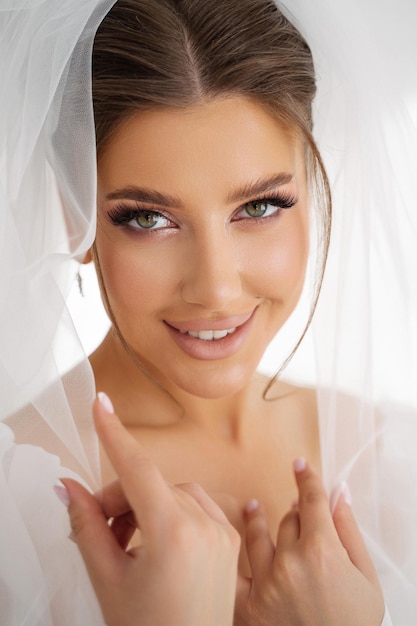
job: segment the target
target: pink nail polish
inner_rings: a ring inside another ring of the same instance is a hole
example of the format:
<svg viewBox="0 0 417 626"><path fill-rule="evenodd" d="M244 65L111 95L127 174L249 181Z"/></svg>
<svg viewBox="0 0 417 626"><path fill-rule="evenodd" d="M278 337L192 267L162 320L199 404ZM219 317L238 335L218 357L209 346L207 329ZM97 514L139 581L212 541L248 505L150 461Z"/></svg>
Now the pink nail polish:
<svg viewBox="0 0 417 626"><path fill-rule="evenodd" d="M61 502L67 507L68 507L70 503L70 499L68 491L64 486L54 486L53 488L55 493Z"/></svg>
<svg viewBox="0 0 417 626"><path fill-rule="evenodd" d="M347 482L343 481L334 489L331 495L330 500L330 504L331 512L333 513L341 497L350 507L352 503L351 493Z"/></svg>
<svg viewBox="0 0 417 626"><path fill-rule="evenodd" d="M245 507L245 512L248 514L250 514L259 509L259 501L256 499L252 499L250 500L249 500Z"/></svg>
<svg viewBox="0 0 417 626"><path fill-rule="evenodd" d="M98 392L97 396L101 404L107 413L112 414L114 414L114 408L112 403L109 397L103 392Z"/></svg>
<svg viewBox="0 0 417 626"><path fill-rule="evenodd" d="M307 466L307 462L306 461L303 457L296 458L293 464L294 472L299 473L305 470Z"/></svg>
<svg viewBox="0 0 417 626"><path fill-rule="evenodd" d="M350 489L347 483L346 482L342 482L341 489L341 494L344 498L345 502L350 506L352 505L352 498Z"/></svg>

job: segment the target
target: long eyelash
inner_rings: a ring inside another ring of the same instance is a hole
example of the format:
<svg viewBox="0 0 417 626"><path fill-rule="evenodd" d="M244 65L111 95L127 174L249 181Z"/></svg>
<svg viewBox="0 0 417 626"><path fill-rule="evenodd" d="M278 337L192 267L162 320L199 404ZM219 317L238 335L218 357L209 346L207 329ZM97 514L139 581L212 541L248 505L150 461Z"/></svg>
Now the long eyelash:
<svg viewBox="0 0 417 626"><path fill-rule="evenodd" d="M245 204L261 202L263 203L267 203L282 209L289 209L293 207L298 201L297 195L292 194L278 194L272 197L266 196L261 196Z"/></svg>
<svg viewBox="0 0 417 626"><path fill-rule="evenodd" d="M108 216L114 225L123 225L138 217L138 215L148 212L159 213L157 214L163 215L161 211L151 208L140 208L134 209L121 205L116 205L112 210L108 212Z"/></svg>
<svg viewBox="0 0 417 626"><path fill-rule="evenodd" d="M132 209L121 204L115 206L112 210L108 212L108 216L115 226L127 224L144 212L153 212L164 215L160 210L150 207ZM273 196L260 196L249 202L262 202L267 203L282 209L290 209L297 203L298 199L296 195L292 194L277 194Z"/></svg>

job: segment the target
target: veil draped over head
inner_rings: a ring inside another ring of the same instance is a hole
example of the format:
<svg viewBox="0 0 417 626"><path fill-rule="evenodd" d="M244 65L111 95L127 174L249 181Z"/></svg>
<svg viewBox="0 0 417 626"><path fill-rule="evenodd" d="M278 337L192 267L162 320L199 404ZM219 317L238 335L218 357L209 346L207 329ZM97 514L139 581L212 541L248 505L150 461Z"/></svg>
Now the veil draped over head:
<svg viewBox="0 0 417 626"><path fill-rule="evenodd" d="M107 0L0 0L0 420L0 620L3 625L101 624L101 614L75 546L67 538L70 531L67 513L52 491L60 476L75 474L85 478L94 489L99 483L98 446L90 415L95 382L66 305L66 299L76 272L76 259L82 259L94 239L96 204L96 168L95 139L91 93L91 52L95 30L112 4Z"/></svg>
<svg viewBox="0 0 417 626"><path fill-rule="evenodd" d="M95 490L100 483L98 445L92 422L91 405L95 390L91 369L66 302L79 263L93 242L95 230L96 159L91 90L91 52L95 30L115 0L0 0L0 560L0 605L2 625L103 624L101 614L76 546L66 539L70 530L66 512L51 490L60 476L76 476ZM314 381L318 389L323 478L328 489L347 479L353 493L353 507L378 570L394 625L413 626L417 623L417 373L417 93L417 42L414 31L417 9L414 0L400 0L394 5L387 0L352 0L344 6L331 0L287 0L278 6L297 25L311 47L316 67L318 87L314 113L314 132L329 175L334 205L331 248L324 282L312 329L287 374L295 379L306 380L305 363L312 364L306 346L314 345Z"/></svg>
<svg viewBox="0 0 417 626"><path fill-rule="evenodd" d="M343 480L347 480L353 495L353 507L379 575L393 623L408 626L417 623L417 308L417 43L413 28L417 20L417 5L411 0L402 0L394 5L388 0L356 0L342 5L331 0L284 0L282 9L305 37L312 51L316 69L318 90L314 110L314 133L329 176L333 202L333 218L330 251L322 289L312 326L320 423L322 475L329 490ZM297 356L302 371L303 349Z"/></svg>

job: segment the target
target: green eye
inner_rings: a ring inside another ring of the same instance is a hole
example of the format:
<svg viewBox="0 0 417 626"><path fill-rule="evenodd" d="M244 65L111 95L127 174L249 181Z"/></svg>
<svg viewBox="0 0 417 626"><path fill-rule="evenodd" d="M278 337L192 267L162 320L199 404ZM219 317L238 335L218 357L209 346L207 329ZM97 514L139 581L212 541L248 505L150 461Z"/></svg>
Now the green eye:
<svg viewBox="0 0 417 626"><path fill-rule="evenodd" d="M113 211L109 212L109 216L112 222L117 226L123 226L131 230L139 231L148 230L160 230L174 227L175 225L168 217L156 210L144 209L133 209L123 206L117 206Z"/></svg>
<svg viewBox="0 0 417 626"><path fill-rule="evenodd" d="M266 214L269 205L268 202L254 201L246 204L245 209L246 213L251 217L262 217Z"/></svg>
<svg viewBox="0 0 417 626"><path fill-rule="evenodd" d="M146 229L150 229L155 227L159 225L161 219L161 215L159 213L150 211L141 211L135 218L136 224L141 228Z"/></svg>

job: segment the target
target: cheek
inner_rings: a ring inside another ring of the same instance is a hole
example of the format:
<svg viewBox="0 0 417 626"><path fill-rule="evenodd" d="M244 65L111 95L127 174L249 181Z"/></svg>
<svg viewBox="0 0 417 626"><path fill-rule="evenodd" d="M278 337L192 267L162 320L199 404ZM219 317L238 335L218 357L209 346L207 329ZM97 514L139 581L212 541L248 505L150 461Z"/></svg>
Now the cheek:
<svg viewBox="0 0 417 626"><path fill-rule="evenodd" d="M257 276L257 284L260 289L260 296L265 296L273 300L298 299L303 286L308 256L308 231L306 223L302 215L297 215L288 220L288 227L278 229L276 233L269 233L258 242L248 261L248 271L253 277Z"/></svg>
<svg viewBox="0 0 417 626"><path fill-rule="evenodd" d="M104 282L113 312L119 323L133 315L136 324L140 313L149 312L164 301L167 295L171 294L173 289L173 276L169 269L169 264L164 261L164 257L158 247L142 246L135 242L120 243L108 242L97 237L98 241L97 245Z"/></svg>

